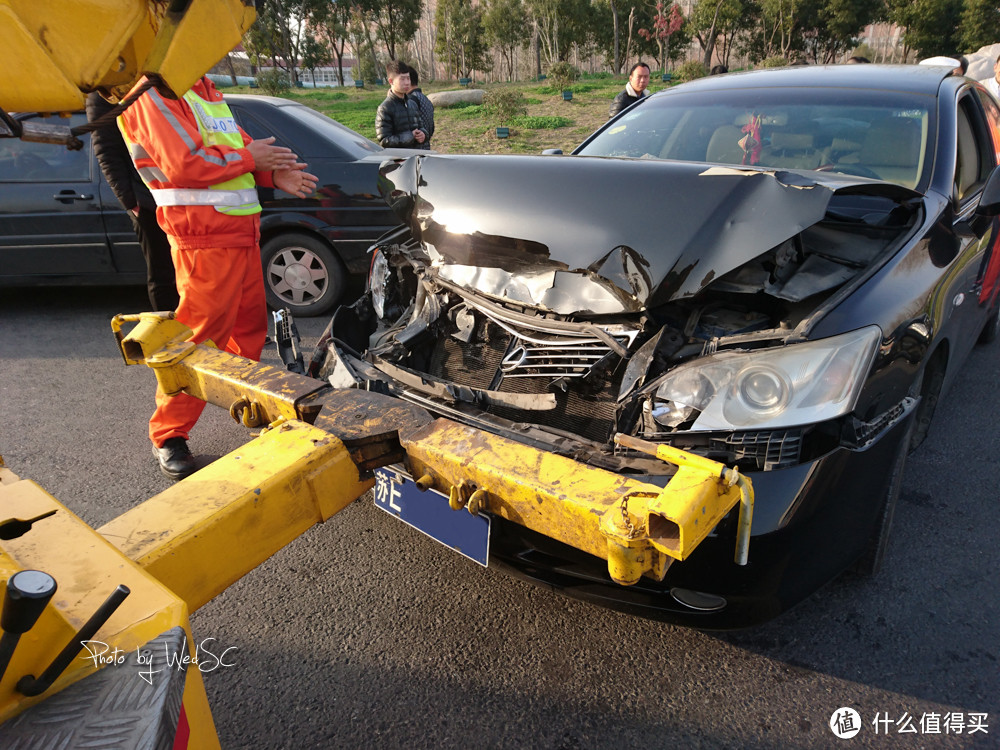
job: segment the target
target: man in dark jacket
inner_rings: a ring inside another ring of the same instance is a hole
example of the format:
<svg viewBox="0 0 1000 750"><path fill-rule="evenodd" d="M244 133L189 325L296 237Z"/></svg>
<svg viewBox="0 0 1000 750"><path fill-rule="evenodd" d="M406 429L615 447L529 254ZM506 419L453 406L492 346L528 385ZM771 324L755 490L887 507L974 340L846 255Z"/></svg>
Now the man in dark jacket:
<svg viewBox="0 0 1000 750"><path fill-rule="evenodd" d="M416 68L408 66L408 70L410 77L411 91L406 95L417 103L420 120L420 127L424 128L428 134L427 140L421 146L421 148L430 149L430 140L434 134L434 106L426 95L425 96L419 86L419 74Z"/></svg>
<svg viewBox="0 0 1000 750"><path fill-rule="evenodd" d="M410 89L410 79L408 67L400 61L390 61L385 68L390 86L385 100L379 105L376 116L376 132L379 143L384 147L400 147L425 148L424 144L429 137L429 132L420 126L417 102L407 96Z"/></svg>
<svg viewBox="0 0 1000 750"><path fill-rule="evenodd" d="M179 301L169 243L166 235L157 223L155 202L149 190L138 175L116 123L113 119L109 124L93 132L91 138L95 155L107 182L118 199L128 212L145 258L147 270L147 289L153 311L175 310ZM95 91L87 96L86 110L88 121L93 121L114 108Z"/></svg>
<svg viewBox="0 0 1000 750"><path fill-rule="evenodd" d="M609 109L609 118L613 117L629 106L648 95L646 89L650 80L650 67L645 63L639 62L630 69L628 82L624 90L615 97Z"/></svg>

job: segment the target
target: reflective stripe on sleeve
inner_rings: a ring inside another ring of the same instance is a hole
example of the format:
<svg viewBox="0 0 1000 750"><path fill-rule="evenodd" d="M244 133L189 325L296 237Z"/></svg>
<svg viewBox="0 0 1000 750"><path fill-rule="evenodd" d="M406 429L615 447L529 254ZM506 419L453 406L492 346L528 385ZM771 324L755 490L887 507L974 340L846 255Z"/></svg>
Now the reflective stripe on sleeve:
<svg viewBox="0 0 1000 750"><path fill-rule="evenodd" d="M160 169L154 166L155 167L148 167L140 168L137 170L141 178L147 184L152 181L169 182L168 178L163 173Z"/></svg>

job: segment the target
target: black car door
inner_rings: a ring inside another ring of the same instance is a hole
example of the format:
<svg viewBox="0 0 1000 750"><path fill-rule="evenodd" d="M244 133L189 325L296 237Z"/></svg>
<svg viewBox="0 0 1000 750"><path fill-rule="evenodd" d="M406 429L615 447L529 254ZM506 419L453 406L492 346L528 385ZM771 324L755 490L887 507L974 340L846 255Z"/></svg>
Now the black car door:
<svg viewBox="0 0 1000 750"><path fill-rule="evenodd" d="M954 183L954 199L956 203L955 234L960 238L962 249L959 260L964 260L961 287L954 296L955 314L960 320L959 348L964 350L972 347L988 312L988 301L982 293L984 277L997 239L995 228L979 228L974 235L970 230L978 224L975 215L985 182L996 163L994 146L979 100L970 90L965 90L960 97L957 110L957 150Z"/></svg>
<svg viewBox="0 0 1000 750"><path fill-rule="evenodd" d="M97 170L92 156L89 136L85 136L83 150L71 151L60 145L24 142L17 139L0 139L0 276L24 276L105 273L114 271L102 220ZM85 120L84 115L75 115L72 122L76 124Z"/></svg>

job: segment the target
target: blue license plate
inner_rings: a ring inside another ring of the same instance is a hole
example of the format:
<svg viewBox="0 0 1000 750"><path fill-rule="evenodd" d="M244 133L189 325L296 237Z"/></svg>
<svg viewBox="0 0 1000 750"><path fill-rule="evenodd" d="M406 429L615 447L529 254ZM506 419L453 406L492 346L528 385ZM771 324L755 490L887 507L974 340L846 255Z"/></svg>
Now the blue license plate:
<svg viewBox="0 0 1000 750"><path fill-rule="evenodd" d="M464 509L457 511L451 509L447 497L433 489L421 492L409 477L391 469L377 469L375 473L376 481L374 496L376 506L444 545L483 566L487 566L490 530L490 518L483 514L475 516Z"/></svg>

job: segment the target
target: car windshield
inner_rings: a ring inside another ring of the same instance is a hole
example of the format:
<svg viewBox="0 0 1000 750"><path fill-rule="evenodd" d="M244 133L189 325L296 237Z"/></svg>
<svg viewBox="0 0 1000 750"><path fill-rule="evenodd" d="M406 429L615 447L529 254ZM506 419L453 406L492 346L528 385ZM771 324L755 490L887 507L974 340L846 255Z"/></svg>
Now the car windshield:
<svg viewBox="0 0 1000 750"><path fill-rule="evenodd" d="M359 159L370 153L376 153L383 150L381 146L323 114L304 106L285 106L284 110L287 114L303 123L312 129L321 133L336 143L354 158Z"/></svg>
<svg viewBox="0 0 1000 750"><path fill-rule="evenodd" d="M890 181L912 189L917 187L925 170L929 143L933 143L933 97L885 91L846 89L757 88L666 94L639 105L591 139L575 152L580 155L663 159L783 169L831 171Z"/></svg>

